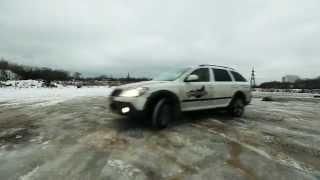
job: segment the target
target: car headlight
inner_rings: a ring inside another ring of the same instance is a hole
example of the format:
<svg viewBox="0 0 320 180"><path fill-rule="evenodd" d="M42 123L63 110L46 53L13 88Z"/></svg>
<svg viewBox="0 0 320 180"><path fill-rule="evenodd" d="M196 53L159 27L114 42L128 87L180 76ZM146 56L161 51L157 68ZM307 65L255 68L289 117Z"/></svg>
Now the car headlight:
<svg viewBox="0 0 320 180"><path fill-rule="evenodd" d="M142 87L140 88L131 89L127 90L125 90L118 96L125 97L136 97L140 96L144 94L148 91L148 88Z"/></svg>

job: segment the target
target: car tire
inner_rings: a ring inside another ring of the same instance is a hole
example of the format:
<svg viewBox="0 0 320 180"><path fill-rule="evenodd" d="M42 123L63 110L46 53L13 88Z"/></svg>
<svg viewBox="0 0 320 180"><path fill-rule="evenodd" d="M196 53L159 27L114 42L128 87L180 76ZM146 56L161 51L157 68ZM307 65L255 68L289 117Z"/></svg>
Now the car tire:
<svg viewBox="0 0 320 180"><path fill-rule="evenodd" d="M162 129L167 127L171 121L172 122L174 119L174 107L167 99L163 98L164 99L159 100L154 107L152 114L152 126L158 129Z"/></svg>
<svg viewBox="0 0 320 180"><path fill-rule="evenodd" d="M228 109L229 113L234 117L242 117L245 111L245 104L243 99L241 98L237 98L233 99Z"/></svg>

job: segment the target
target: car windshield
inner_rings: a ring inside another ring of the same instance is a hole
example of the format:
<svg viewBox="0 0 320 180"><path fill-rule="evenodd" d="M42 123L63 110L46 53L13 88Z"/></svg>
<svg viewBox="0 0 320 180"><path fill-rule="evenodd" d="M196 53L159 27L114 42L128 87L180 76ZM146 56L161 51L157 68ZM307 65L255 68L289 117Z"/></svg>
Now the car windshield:
<svg viewBox="0 0 320 180"><path fill-rule="evenodd" d="M177 69L170 71L164 72L160 74L154 78L153 79L153 80L158 81L173 81L177 79L187 71L191 68L184 68L182 69Z"/></svg>

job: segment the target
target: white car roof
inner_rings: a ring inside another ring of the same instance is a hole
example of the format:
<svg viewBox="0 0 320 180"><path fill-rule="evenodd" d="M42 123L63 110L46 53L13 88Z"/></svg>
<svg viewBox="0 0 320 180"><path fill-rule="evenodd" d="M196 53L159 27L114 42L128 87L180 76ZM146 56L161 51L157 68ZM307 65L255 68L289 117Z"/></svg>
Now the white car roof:
<svg viewBox="0 0 320 180"><path fill-rule="evenodd" d="M234 68L224 66L216 65L206 64L202 64L200 65L191 67L194 68L204 67L207 68L214 68L227 70L236 71Z"/></svg>

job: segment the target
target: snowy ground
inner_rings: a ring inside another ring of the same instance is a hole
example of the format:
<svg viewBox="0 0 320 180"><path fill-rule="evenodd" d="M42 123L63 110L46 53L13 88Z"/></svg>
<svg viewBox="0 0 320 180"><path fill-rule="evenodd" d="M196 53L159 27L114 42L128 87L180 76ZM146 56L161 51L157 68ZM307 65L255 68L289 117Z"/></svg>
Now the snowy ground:
<svg viewBox="0 0 320 180"><path fill-rule="evenodd" d="M181 120L173 123L169 128L161 131L156 131L139 121L135 121L114 115L109 112L107 95L111 90L107 88L89 88L77 89L73 88L51 89L0 89L0 179L13 180L72 179L168 179L247 179L251 180L262 179L272 180L281 179L320 179L320 100L309 98L294 98L295 96L275 94L275 101L265 102L258 98L254 98L243 118L231 118L223 112L211 111L184 114Z"/></svg>
<svg viewBox="0 0 320 180"><path fill-rule="evenodd" d="M78 88L71 86L70 87L48 88L0 88L0 106L19 105L45 106L52 105L75 98L80 97L86 97L109 96L111 89L107 87L88 87Z"/></svg>
<svg viewBox="0 0 320 180"><path fill-rule="evenodd" d="M303 98L310 99L314 98L315 95L319 95L320 94L304 93L295 93L279 92L253 92L254 97L261 98L266 97L283 98L290 98L288 99L297 98Z"/></svg>

